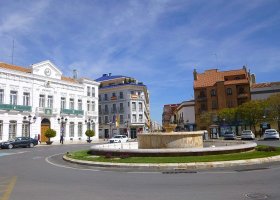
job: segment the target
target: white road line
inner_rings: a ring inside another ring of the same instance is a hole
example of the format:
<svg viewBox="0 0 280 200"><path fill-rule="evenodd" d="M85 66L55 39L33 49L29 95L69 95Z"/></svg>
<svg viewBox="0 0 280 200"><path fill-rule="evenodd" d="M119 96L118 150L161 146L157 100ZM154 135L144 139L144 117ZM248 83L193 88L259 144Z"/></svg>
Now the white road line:
<svg viewBox="0 0 280 200"><path fill-rule="evenodd" d="M71 167L58 164L51 162L49 159L52 157L60 155L62 155L65 153L61 153L59 154L55 154L51 156L45 158L45 161L50 164L54 166L64 168L77 170L88 171L99 171L101 170L89 169L83 169Z"/></svg>

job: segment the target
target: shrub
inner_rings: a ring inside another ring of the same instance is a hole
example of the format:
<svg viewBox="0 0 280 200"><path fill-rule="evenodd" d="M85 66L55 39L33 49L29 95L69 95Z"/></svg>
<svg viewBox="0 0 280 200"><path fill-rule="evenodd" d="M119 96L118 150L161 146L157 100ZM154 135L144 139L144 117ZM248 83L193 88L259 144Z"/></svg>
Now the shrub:
<svg viewBox="0 0 280 200"><path fill-rule="evenodd" d="M121 154L120 157L122 159L124 159L129 158L129 154Z"/></svg>
<svg viewBox="0 0 280 200"><path fill-rule="evenodd" d="M89 139L90 141L90 137L91 137L95 136L95 132L92 130L87 130L85 133L85 134Z"/></svg>
<svg viewBox="0 0 280 200"><path fill-rule="evenodd" d="M45 135L48 139L50 143L50 138L57 136L56 135L56 131L52 129L51 130L50 128L46 130Z"/></svg>
<svg viewBox="0 0 280 200"><path fill-rule="evenodd" d="M109 159L111 159L113 157L111 153L106 153L104 157L104 158Z"/></svg>

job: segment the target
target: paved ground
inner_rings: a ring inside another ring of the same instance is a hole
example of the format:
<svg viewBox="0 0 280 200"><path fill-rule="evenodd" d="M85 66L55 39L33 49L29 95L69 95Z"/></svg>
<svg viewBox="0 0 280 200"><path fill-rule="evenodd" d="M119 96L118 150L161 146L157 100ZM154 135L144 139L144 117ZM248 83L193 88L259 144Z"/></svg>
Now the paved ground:
<svg viewBox="0 0 280 200"><path fill-rule="evenodd" d="M129 200L175 200L179 199L198 200L224 200L269 199L280 200L280 163L269 164L256 166L195 171L165 171L161 172L149 171L128 171L124 169L109 169L103 170L96 168L71 164L65 162L61 160L61 154L70 151L87 148L91 145L85 144L77 145L64 145L42 146L31 149L27 148L8 150L0 150L0 200L28 200L32 199L47 200L53 199L66 200L108 200L112 199ZM267 141L276 146L280 146L279 141Z"/></svg>

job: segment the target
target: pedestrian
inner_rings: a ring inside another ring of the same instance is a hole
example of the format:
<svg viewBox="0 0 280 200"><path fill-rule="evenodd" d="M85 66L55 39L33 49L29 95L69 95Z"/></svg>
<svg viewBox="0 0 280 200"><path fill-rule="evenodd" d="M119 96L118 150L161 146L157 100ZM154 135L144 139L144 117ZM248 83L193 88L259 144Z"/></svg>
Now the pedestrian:
<svg viewBox="0 0 280 200"><path fill-rule="evenodd" d="M60 139L60 143L63 144L64 137L63 134L61 134Z"/></svg>

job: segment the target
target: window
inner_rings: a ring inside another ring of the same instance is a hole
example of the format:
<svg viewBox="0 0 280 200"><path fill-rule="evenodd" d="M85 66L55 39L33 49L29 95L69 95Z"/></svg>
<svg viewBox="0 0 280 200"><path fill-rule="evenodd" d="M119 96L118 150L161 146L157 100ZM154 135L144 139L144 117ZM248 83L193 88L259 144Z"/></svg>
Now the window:
<svg viewBox="0 0 280 200"><path fill-rule="evenodd" d="M70 135L68 136L73 137L74 137L74 122L70 122L69 128L70 134L69 132Z"/></svg>
<svg viewBox="0 0 280 200"><path fill-rule="evenodd" d="M39 98L39 107L44 108L45 106L45 95L40 95Z"/></svg>
<svg viewBox="0 0 280 200"><path fill-rule="evenodd" d="M136 111L136 102L132 102L132 111Z"/></svg>
<svg viewBox="0 0 280 200"><path fill-rule="evenodd" d="M2 89L0 89L0 104L3 104L4 102L4 90Z"/></svg>
<svg viewBox="0 0 280 200"><path fill-rule="evenodd" d="M206 104L202 103L201 106L201 111L206 111L207 109L206 108Z"/></svg>
<svg viewBox="0 0 280 200"><path fill-rule="evenodd" d="M120 92L120 99L123 99L123 92Z"/></svg>
<svg viewBox="0 0 280 200"><path fill-rule="evenodd" d="M112 113L116 113L117 110L116 105L117 104L113 104L112 111Z"/></svg>
<svg viewBox="0 0 280 200"><path fill-rule="evenodd" d="M17 105L17 91L10 91L10 104L13 105Z"/></svg>
<svg viewBox="0 0 280 200"><path fill-rule="evenodd" d="M105 114L109 114L107 113L109 112L108 105L105 105Z"/></svg>
<svg viewBox="0 0 280 200"><path fill-rule="evenodd" d="M105 116L105 124L108 124L109 123L108 116Z"/></svg>
<svg viewBox="0 0 280 200"><path fill-rule="evenodd" d="M218 101L214 100L212 102L212 109L217 109L217 102Z"/></svg>
<svg viewBox="0 0 280 200"><path fill-rule="evenodd" d="M93 100L91 105L92 107L92 111L95 111L95 102Z"/></svg>
<svg viewBox="0 0 280 200"><path fill-rule="evenodd" d="M123 103L120 103L120 108L119 112L122 113L124 112L124 108Z"/></svg>
<svg viewBox="0 0 280 200"><path fill-rule="evenodd" d="M143 106L142 102L139 102L139 111L142 112L143 110Z"/></svg>
<svg viewBox="0 0 280 200"><path fill-rule="evenodd" d="M82 137L83 127L83 126L82 122L79 122L78 125L78 137Z"/></svg>
<svg viewBox="0 0 280 200"><path fill-rule="evenodd" d="M116 93L112 93L112 97L116 97Z"/></svg>
<svg viewBox="0 0 280 200"><path fill-rule="evenodd" d="M66 107L66 99L63 97L61 97L61 109L65 109Z"/></svg>
<svg viewBox="0 0 280 200"><path fill-rule="evenodd" d="M136 114L133 114L132 117L132 122L134 122L135 124L136 120Z"/></svg>
<svg viewBox="0 0 280 200"><path fill-rule="evenodd" d="M139 116L139 122L143 122L143 115L141 113Z"/></svg>
<svg viewBox="0 0 280 200"><path fill-rule="evenodd" d="M231 100L227 102L227 107L230 108L234 107L233 100L232 102Z"/></svg>
<svg viewBox="0 0 280 200"><path fill-rule="evenodd" d="M238 90L239 94L244 94L245 93L245 89L242 87L241 86Z"/></svg>
<svg viewBox="0 0 280 200"><path fill-rule="evenodd" d="M211 91L211 96L216 96L216 91L217 90L213 89Z"/></svg>
<svg viewBox="0 0 280 200"><path fill-rule="evenodd" d="M101 102L102 98L101 100L101 95L98 95L98 98Z"/></svg>
<svg viewBox="0 0 280 200"><path fill-rule="evenodd" d="M92 97L95 97L95 89L96 88L92 87Z"/></svg>
<svg viewBox="0 0 280 200"><path fill-rule="evenodd" d="M96 131L95 130L95 123L92 123L92 130Z"/></svg>
<svg viewBox="0 0 280 200"><path fill-rule="evenodd" d="M90 111L90 101L87 101L87 111Z"/></svg>
<svg viewBox="0 0 280 200"><path fill-rule="evenodd" d="M102 124L102 119L99 115L99 124Z"/></svg>
<svg viewBox="0 0 280 200"><path fill-rule="evenodd" d="M9 139L17 137L16 136L17 126L17 122L15 121L10 121L9 124Z"/></svg>
<svg viewBox="0 0 280 200"><path fill-rule="evenodd" d="M0 120L0 140L2 140L3 134L3 122L4 121Z"/></svg>
<svg viewBox="0 0 280 200"><path fill-rule="evenodd" d="M104 94L104 100L107 101L108 99L108 95L106 94Z"/></svg>
<svg viewBox="0 0 280 200"><path fill-rule="evenodd" d="M91 87L87 86L87 96L91 97L89 96L91 96L90 93L90 88Z"/></svg>
<svg viewBox="0 0 280 200"><path fill-rule="evenodd" d="M131 91L132 96L134 93L135 95L135 91Z"/></svg>
<svg viewBox="0 0 280 200"><path fill-rule="evenodd" d="M123 124L124 122L124 116L122 115L120 115L120 124Z"/></svg>
<svg viewBox="0 0 280 200"><path fill-rule="evenodd" d="M23 105L25 106L29 106L30 104L30 93L24 92L23 95Z"/></svg>
<svg viewBox="0 0 280 200"><path fill-rule="evenodd" d="M48 108L52 108L53 106L53 96L48 96L47 102L47 106Z"/></svg>
<svg viewBox="0 0 280 200"><path fill-rule="evenodd" d="M226 91L227 95L232 95L232 89L231 88L227 88Z"/></svg>
<svg viewBox="0 0 280 200"><path fill-rule="evenodd" d="M75 110L74 109L74 100L75 99L71 98L69 104L69 109Z"/></svg>
<svg viewBox="0 0 280 200"><path fill-rule="evenodd" d="M22 136L24 137L28 137L29 136L28 132L29 134L29 123L26 121L25 120L22 124Z"/></svg>
<svg viewBox="0 0 280 200"><path fill-rule="evenodd" d="M206 97L205 92L203 89L202 91L200 91L199 97Z"/></svg>
<svg viewBox="0 0 280 200"><path fill-rule="evenodd" d="M78 99L78 110L82 110L82 100L80 99Z"/></svg>

